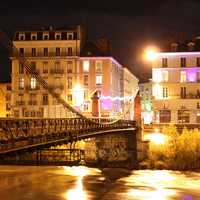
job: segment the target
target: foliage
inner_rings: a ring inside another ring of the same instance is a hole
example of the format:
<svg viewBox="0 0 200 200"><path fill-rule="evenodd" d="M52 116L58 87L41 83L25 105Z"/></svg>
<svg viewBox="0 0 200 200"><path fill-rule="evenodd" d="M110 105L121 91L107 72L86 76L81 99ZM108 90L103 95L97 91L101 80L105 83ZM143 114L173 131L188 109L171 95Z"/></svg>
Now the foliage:
<svg viewBox="0 0 200 200"><path fill-rule="evenodd" d="M162 132L167 136L168 136L166 142L163 144L155 144L151 142L150 141L149 152L149 166L152 168L161 169L159 168L174 169L178 170L199 169L200 167L200 130L196 129L191 130L187 130L185 127L182 132L183 133L178 133L176 127L174 126L167 126L169 127L164 127Z"/></svg>

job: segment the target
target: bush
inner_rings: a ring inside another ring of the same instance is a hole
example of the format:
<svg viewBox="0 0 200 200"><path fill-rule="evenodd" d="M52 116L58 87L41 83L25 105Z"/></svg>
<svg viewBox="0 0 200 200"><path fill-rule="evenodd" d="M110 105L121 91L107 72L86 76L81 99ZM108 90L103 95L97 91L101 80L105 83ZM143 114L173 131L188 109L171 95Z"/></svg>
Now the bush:
<svg viewBox="0 0 200 200"><path fill-rule="evenodd" d="M192 130L188 130L184 128L181 134L178 133L175 126L169 126L163 128L163 134L167 135L168 137L167 141L163 144L161 145L157 145L150 142L149 155L149 165L153 167L158 169L163 168L181 170L195 169L199 169L200 167L200 131L197 129Z"/></svg>

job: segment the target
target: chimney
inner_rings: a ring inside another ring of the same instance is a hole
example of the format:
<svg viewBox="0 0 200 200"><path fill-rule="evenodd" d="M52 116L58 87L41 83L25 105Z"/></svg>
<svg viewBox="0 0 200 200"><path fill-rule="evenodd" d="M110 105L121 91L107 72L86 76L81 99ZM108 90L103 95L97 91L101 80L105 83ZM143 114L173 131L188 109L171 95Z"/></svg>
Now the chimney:
<svg viewBox="0 0 200 200"><path fill-rule="evenodd" d="M178 44L176 43L171 43L171 51L173 52L177 52L178 50Z"/></svg>
<svg viewBox="0 0 200 200"><path fill-rule="evenodd" d="M194 51L195 42L194 44L194 42L190 42L186 45L188 46L188 51Z"/></svg>

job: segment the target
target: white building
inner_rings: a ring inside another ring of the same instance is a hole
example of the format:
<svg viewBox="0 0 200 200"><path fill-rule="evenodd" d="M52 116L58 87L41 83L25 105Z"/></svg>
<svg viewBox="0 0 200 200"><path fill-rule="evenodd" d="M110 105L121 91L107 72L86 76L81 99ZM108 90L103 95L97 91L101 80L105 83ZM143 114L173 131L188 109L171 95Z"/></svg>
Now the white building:
<svg viewBox="0 0 200 200"><path fill-rule="evenodd" d="M159 123L192 123L190 124L200 123L200 52L196 52L192 51L188 52L169 52L157 53L154 61L153 62L152 76L153 96L154 122ZM192 45L189 43L190 51Z"/></svg>

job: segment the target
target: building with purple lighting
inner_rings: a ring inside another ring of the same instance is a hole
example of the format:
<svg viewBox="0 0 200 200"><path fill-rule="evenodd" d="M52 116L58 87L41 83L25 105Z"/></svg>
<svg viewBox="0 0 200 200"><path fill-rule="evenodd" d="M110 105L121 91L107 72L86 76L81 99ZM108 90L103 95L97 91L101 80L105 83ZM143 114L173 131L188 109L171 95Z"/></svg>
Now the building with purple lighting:
<svg viewBox="0 0 200 200"><path fill-rule="evenodd" d="M184 51L180 48L178 44L173 43L171 46L172 51L166 52L162 52L156 53L156 58L153 60L152 77L153 107L154 111L154 117L153 121L156 123L187 123L193 124L200 123L200 52L197 48L197 44L195 42L199 42L199 38L196 38L196 41L187 43L187 47Z"/></svg>

